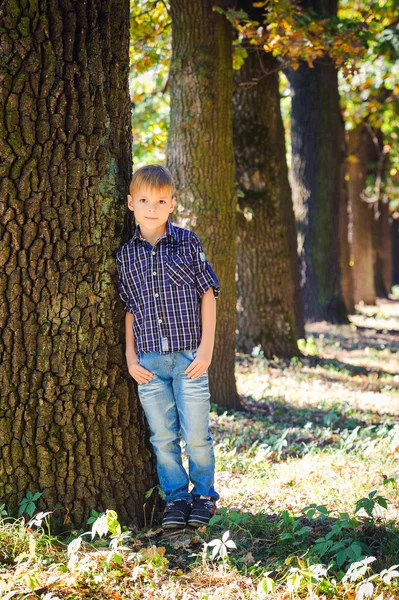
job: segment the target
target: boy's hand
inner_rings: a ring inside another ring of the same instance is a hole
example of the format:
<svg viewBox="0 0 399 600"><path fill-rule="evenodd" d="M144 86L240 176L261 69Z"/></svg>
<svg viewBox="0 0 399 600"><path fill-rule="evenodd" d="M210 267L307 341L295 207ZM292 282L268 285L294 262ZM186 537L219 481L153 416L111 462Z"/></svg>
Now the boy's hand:
<svg viewBox="0 0 399 600"><path fill-rule="evenodd" d="M129 360L128 366L129 374L140 384L146 384L153 379L153 374L140 365L137 358Z"/></svg>
<svg viewBox="0 0 399 600"><path fill-rule="evenodd" d="M199 345L196 356L193 361L185 371L185 374L191 379L196 379L204 374L211 363L212 357L212 348L211 350L203 348Z"/></svg>

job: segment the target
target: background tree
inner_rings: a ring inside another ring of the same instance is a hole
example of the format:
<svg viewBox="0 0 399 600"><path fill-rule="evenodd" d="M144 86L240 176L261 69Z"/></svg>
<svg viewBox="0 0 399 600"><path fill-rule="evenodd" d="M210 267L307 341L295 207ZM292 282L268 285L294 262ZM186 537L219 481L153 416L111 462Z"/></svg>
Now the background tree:
<svg viewBox="0 0 399 600"><path fill-rule="evenodd" d="M367 177L368 165L374 153L373 144L369 129L363 123L349 131L349 136L347 164L349 194L351 206L351 259L354 287L354 299L355 303L362 301L368 304L375 304L376 296L374 276L373 241L372 236L374 213L372 203L368 202L365 193L367 185Z"/></svg>
<svg viewBox="0 0 399 600"><path fill-rule="evenodd" d="M294 302L294 288L285 223L291 217L293 228L293 246L294 250L293 269L299 288L299 276L295 224L285 154L284 131L280 111L278 66L275 58L256 47L251 48L243 65L235 76L236 87L234 95L234 145L238 181L242 194L239 199L241 211L238 216L237 256L238 320L238 350L250 353L258 344L267 357L297 355ZM297 325L299 334L303 338L303 316L300 311L302 300L299 289L299 297L295 298L299 308Z"/></svg>
<svg viewBox="0 0 399 600"><path fill-rule="evenodd" d="M305 63L300 64L298 69L288 69L287 73L292 91L291 125L292 157L291 179L293 187L294 210L296 214L298 233L298 249L301 260L305 317L311 320L341 321L347 317L342 294L339 243L339 219L341 181L341 165L344 158L344 127L340 112L337 71L331 59L327 55L315 61L312 67ZM312 9L318 17L336 15L337 1L307 0L301 4L306 9Z"/></svg>
<svg viewBox="0 0 399 600"><path fill-rule="evenodd" d="M390 293L392 282L392 254L390 230L391 215L396 212L398 192L397 175L399 168L399 156L397 132L399 124L399 39L396 28L399 21L399 7L396 2L378 0L354 3L349 0L340 0L340 14L345 18L349 16L368 32L366 52L356 71L349 73L340 81L347 132L350 149L347 163L348 169L347 175L350 192L350 202L352 219L350 225L352 244L351 252L356 301L375 303L376 296L386 296Z"/></svg>
<svg viewBox="0 0 399 600"><path fill-rule="evenodd" d="M235 276L236 254L235 248L237 199L235 185L235 169L232 138L232 104L233 82L232 51L232 30L227 20L212 9L213 0L193 0L189 3L179 0L172 0L170 4L172 20L172 55L170 73L170 125L167 150L167 163L176 178L177 190L177 222L183 226L188 226L199 234L204 246L205 252L220 280L222 292L218 302L218 315L214 356L210 370L210 384L213 400L223 406L233 408L240 406L234 379L236 311L236 293Z"/></svg>
<svg viewBox="0 0 399 600"><path fill-rule="evenodd" d="M237 43L235 50L242 62L248 60L249 49L255 46L276 56L280 68L291 66L294 73L302 63L312 68L317 61L322 63L328 51L336 66L341 66L348 71L351 64L347 62L361 56L364 52L364 47L359 41L358 30L354 31L354 24L348 19L341 23L339 28L332 17L315 18L298 4L283 0L277 4L266 2L255 2L255 8L251 8L252 3L243 2L239 4L240 10L227 10L226 15L232 22L238 33ZM341 266L343 277L337 282L348 309L353 309L351 274L349 266L348 221L348 200L346 189L345 175L342 162L336 179L342 199L337 216L338 231L336 232L342 246L338 266ZM291 263L295 265L296 259L296 244L291 244ZM292 236L289 232L295 232L294 224L286 221L289 243ZM340 133L342 143L341 154L343 157L344 147L343 126L341 121ZM308 158L311 169L314 163L311 151ZM296 301L295 307L298 312L302 303ZM298 278L294 279L295 289L299 288ZM297 322L301 322L303 317L297 314ZM283 214L290 214L290 210L284 210ZM300 293L296 292L296 298Z"/></svg>
<svg viewBox="0 0 399 600"><path fill-rule="evenodd" d="M128 0L67 3L52 0L46 4L2 2L0 72L2 83L0 120L1 190L3 213L1 236L1 365L0 442L0 498L14 508L28 491L42 491L41 508L64 507L63 525L81 527L92 510L116 509L122 521L141 515L143 494L152 482L152 466L145 442L145 424L123 356L123 310L117 303L114 257L120 236L131 161L130 101L128 89L129 5Z"/></svg>

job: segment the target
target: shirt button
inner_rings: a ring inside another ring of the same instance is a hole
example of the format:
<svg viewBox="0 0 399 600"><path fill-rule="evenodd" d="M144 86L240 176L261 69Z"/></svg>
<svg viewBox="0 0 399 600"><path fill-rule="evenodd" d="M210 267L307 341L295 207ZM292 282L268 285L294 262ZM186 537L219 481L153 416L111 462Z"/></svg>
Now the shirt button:
<svg viewBox="0 0 399 600"><path fill-rule="evenodd" d="M154 270L153 275L154 276L158 275L157 274Z"/></svg>
<svg viewBox="0 0 399 600"><path fill-rule="evenodd" d="M155 293L155 297L159 297L159 294L157 293Z"/></svg>
<svg viewBox="0 0 399 600"><path fill-rule="evenodd" d="M161 324L162 323L162 319L160 319L157 321Z"/></svg>
<svg viewBox="0 0 399 600"><path fill-rule="evenodd" d="M153 250L152 255L155 255L157 253L154 251Z"/></svg>

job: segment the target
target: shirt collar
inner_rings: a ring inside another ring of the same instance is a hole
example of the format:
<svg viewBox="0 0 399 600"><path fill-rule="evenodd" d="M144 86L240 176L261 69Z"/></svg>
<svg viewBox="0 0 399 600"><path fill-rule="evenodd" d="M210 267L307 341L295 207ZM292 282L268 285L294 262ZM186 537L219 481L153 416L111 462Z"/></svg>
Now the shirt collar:
<svg viewBox="0 0 399 600"><path fill-rule="evenodd" d="M168 220L166 223L166 227L165 234L161 237L166 237L171 236L176 239L177 239L177 234L175 226ZM132 239L137 239L144 240L144 238L142 238L139 225L136 225L134 233L132 237Z"/></svg>

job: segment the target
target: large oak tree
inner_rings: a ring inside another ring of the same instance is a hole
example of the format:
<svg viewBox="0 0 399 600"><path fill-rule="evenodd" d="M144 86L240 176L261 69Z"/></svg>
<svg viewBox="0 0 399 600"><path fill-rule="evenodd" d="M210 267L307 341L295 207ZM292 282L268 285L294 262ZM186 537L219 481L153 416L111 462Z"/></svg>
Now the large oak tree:
<svg viewBox="0 0 399 600"><path fill-rule="evenodd" d="M16 507L28 490L43 492L39 508L62 506L63 525L83 526L92 510L116 509L122 521L141 515L144 492L152 483L152 459L145 443L145 423L125 365L123 350L123 310L117 299L114 254L119 242L131 160L130 100L128 88L129 0L48 0L40 3L5 0L1 7L0 36L0 131L2 224L1 229L1 293L0 497L11 507Z"/></svg>

